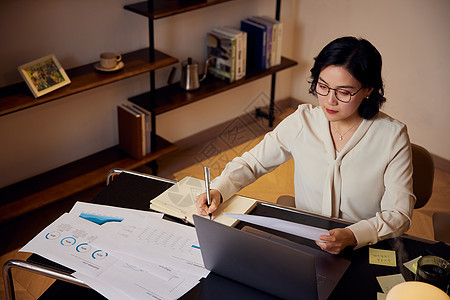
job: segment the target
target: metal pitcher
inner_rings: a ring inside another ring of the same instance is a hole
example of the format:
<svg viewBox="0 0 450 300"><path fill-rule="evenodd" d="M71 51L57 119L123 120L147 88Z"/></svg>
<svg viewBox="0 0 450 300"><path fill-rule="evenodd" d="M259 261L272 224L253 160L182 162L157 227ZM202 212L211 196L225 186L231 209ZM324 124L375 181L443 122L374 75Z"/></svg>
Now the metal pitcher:
<svg viewBox="0 0 450 300"><path fill-rule="evenodd" d="M200 79L199 76L199 64L190 57L188 59L182 62L181 77L180 84L182 88L189 91L197 89L200 87L200 83L206 78L207 72L208 64L211 58L208 58L205 63L204 73Z"/></svg>

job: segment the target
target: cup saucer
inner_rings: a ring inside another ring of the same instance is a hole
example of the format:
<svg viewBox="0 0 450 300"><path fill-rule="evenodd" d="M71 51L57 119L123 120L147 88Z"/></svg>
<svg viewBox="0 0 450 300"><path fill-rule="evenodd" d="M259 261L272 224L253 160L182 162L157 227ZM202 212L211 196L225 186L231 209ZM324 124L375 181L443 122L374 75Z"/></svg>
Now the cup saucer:
<svg viewBox="0 0 450 300"><path fill-rule="evenodd" d="M103 68L99 62L94 65L94 68L98 71L104 72L108 72L108 73L117 71L121 70L124 66L124 64L121 60L114 68Z"/></svg>

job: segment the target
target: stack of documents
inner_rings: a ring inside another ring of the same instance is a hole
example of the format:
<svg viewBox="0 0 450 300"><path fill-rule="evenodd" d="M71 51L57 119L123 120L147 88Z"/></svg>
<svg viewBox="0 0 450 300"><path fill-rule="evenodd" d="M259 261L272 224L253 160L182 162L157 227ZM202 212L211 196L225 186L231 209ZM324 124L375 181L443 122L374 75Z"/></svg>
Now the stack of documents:
<svg viewBox="0 0 450 300"><path fill-rule="evenodd" d="M202 277L206 277L209 271L204 268L195 228L168 221L162 219L162 214L77 202L70 212L64 214L47 227L23 247L20 251L35 253L76 271L72 275L85 283L109 299L177 299L196 285Z"/></svg>

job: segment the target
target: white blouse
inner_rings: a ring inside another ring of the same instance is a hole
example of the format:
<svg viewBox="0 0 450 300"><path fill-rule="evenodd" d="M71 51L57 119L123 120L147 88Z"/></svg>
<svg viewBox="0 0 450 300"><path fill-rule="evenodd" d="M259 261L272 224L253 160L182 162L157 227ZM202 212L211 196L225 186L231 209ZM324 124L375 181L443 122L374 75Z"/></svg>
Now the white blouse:
<svg viewBox="0 0 450 300"><path fill-rule="evenodd" d="M354 234L360 247L404 233L410 226L415 200L412 188L412 166L410 142L405 125L381 112L371 120L364 119L356 131L341 151L336 153L329 129L329 124L320 107L305 104L299 106L296 112L287 117L254 148L229 162L220 176L213 180L211 187L220 191L224 201L261 176L273 170L293 156L295 167L294 179L296 208L330 217L341 218L355 223L348 227Z"/></svg>

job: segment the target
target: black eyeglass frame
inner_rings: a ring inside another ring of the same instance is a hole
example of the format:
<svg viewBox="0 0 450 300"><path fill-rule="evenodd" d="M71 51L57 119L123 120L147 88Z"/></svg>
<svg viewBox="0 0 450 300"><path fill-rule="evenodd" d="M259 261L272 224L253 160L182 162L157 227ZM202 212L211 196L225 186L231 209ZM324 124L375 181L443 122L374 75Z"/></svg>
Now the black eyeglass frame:
<svg viewBox="0 0 450 300"><path fill-rule="evenodd" d="M348 103L351 101L351 97L352 97L358 93L364 86L361 86L356 92L352 93L344 89L336 88L332 88L327 85L326 84L317 82L316 85L315 90L316 94L320 95L321 96L328 96L330 92L330 90L334 90L335 96L335 98L339 101L343 103ZM337 91L338 90L343 90L349 92L350 98L348 101L344 101L338 98ZM325 85L328 89L327 93L326 94L322 94L317 91L317 86L320 84Z"/></svg>

